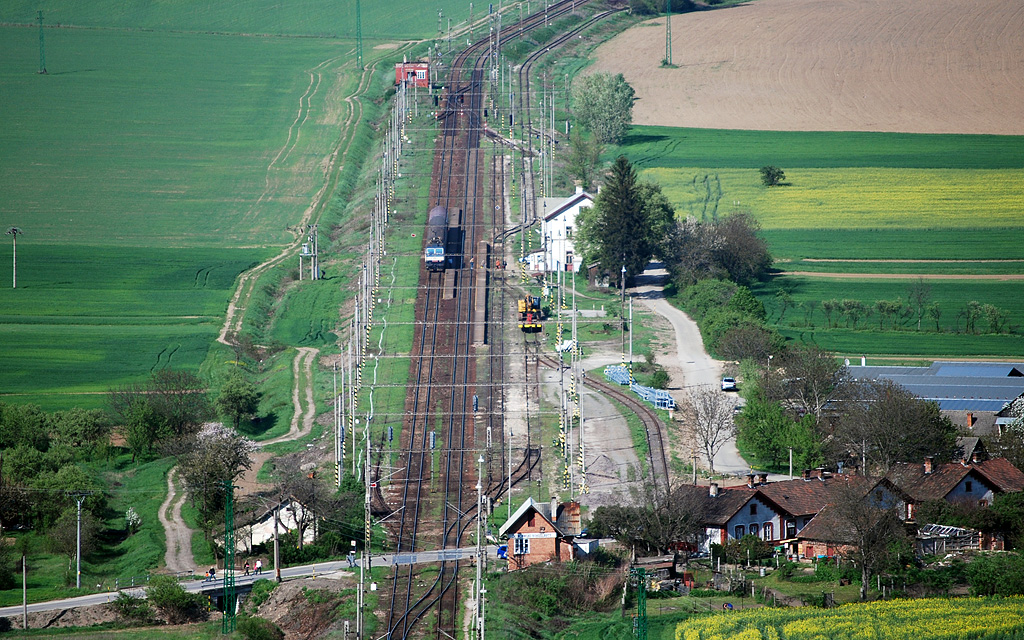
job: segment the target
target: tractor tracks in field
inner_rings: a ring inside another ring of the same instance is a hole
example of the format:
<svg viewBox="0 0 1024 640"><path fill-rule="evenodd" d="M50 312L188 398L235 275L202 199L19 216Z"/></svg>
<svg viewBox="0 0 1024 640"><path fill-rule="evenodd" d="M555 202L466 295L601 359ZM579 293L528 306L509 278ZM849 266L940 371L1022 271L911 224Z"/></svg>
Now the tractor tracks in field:
<svg viewBox="0 0 1024 640"><path fill-rule="evenodd" d="M224 323L216 341L229 346L233 345L233 336L238 334L243 326L245 314L260 277L274 267L297 254L304 237L302 231L306 225L318 221L325 207L335 193L345 160L351 150L356 126L363 115L363 108L359 98L368 90L372 76L378 65L377 61L364 69L356 89L343 99L348 108L348 113L338 130L342 132L335 147L325 159L324 168L324 183L314 196L295 226L295 238L276 255L241 274L227 309ZM303 126L308 120L311 102L321 89L323 69L340 58L335 57L324 61L310 71L310 82L300 99L296 116L289 128L286 141L267 167L264 190L243 218L250 219L256 215L256 208L267 199L276 187L272 179L273 171L279 161L286 159L297 144Z"/></svg>
<svg viewBox="0 0 1024 640"><path fill-rule="evenodd" d="M344 162L351 151L356 126L363 116L363 108L359 99L369 88L371 79L379 63L375 62L364 69L356 88L342 100L348 107L348 113L339 129L342 133L324 164L324 182L312 199L295 228L301 230L306 225L319 220L324 209L336 190ZM195 561L191 549L192 530L182 518L180 510L186 496L177 492L174 480L177 472L176 466L168 472L168 493L158 515L164 528L167 545L164 562L169 572L186 572L194 569ZM260 277L298 252L303 236L298 230L294 239L275 256L241 274L227 308L224 322L217 338L218 343L234 347L235 337L242 329L245 315ZM299 347L293 362L294 381L292 398L294 410L289 433L262 443L260 447L305 437L311 433L315 414L315 404L313 396L313 365L320 350L309 347ZM245 220L256 215L257 208L269 198L277 186L272 177L277 164L286 160L297 145L303 126L308 120L312 101L321 91L324 70L341 57L333 57L320 63L309 72L310 82L299 101L297 113L289 128L286 140L267 167L263 191L246 214ZM254 491L259 485L255 475L272 454L262 449L254 455L252 467L238 480L242 493Z"/></svg>

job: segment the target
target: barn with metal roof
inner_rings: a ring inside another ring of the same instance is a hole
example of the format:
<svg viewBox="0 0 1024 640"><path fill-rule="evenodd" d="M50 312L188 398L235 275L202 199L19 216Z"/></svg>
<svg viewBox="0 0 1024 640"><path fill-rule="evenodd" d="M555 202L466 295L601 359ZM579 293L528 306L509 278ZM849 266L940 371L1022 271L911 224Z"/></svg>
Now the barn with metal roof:
<svg viewBox="0 0 1024 640"><path fill-rule="evenodd" d="M852 378L866 380L888 379L902 386L915 395L923 399L937 402L941 410L949 414L971 414L986 413L994 416L1015 399L1024 393L1024 363L937 361L928 367L888 366L849 366ZM967 417L968 426L975 426L969 423L978 416Z"/></svg>

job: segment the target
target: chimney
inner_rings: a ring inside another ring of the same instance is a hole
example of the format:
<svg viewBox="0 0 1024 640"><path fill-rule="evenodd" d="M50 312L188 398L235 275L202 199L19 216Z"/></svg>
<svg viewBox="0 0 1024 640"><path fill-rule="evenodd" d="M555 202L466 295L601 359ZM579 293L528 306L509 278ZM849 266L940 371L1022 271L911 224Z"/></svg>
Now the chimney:
<svg viewBox="0 0 1024 640"><path fill-rule="evenodd" d="M575 181L575 194L579 194L583 193L583 187L581 183L579 181Z"/></svg>
<svg viewBox="0 0 1024 640"><path fill-rule="evenodd" d="M934 457L930 456L926 456L924 459L924 474L928 475L933 472L933 467Z"/></svg>
<svg viewBox="0 0 1024 640"><path fill-rule="evenodd" d="M719 485L716 483L710 483L709 488L709 496L713 498L718 496L719 489Z"/></svg>
<svg viewBox="0 0 1024 640"><path fill-rule="evenodd" d="M975 424L975 419L972 411L967 413L966 426L969 428L973 428L974 422Z"/></svg>
<svg viewBox="0 0 1024 640"><path fill-rule="evenodd" d="M766 473L762 473L757 475L758 484L763 486L767 484L768 482L768 474Z"/></svg>
<svg viewBox="0 0 1024 640"><path fill-rule="evenodd" d="M808 482L811 478L811 469L804 469L802 473L802 479Z"/></svg>
<svg viewBox="0 0 1024 640"><path fill-rule="evenodd" d="M550 519L553 524L556 524L557 516L558 499L557 496L552 496L550 502Z"/></svg>
<svg viewBox="0 0 1024 640"><path fill-rule="evenodd" d="M747 480L747 487L749 488L753 488L754 486L754 474L749 474L746 476Z"/></svg>

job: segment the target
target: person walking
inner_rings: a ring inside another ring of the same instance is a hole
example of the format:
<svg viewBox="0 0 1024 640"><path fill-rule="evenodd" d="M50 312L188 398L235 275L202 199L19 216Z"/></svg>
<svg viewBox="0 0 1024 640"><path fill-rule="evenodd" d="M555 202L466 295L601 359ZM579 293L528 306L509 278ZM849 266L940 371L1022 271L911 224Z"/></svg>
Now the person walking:
<svg viewBox="0 0 1024 640"><path fill-rule="evenodd" d="M255 574L259 576L262 572L262 559L257 559L255 563Z"/></svg>
<svg viewBox="0 0 1024 640"><path fill-rule="evenodd" d="M244 575L249 577L250 573L250 565L248 561L246 561L244 565Z"/></svg>

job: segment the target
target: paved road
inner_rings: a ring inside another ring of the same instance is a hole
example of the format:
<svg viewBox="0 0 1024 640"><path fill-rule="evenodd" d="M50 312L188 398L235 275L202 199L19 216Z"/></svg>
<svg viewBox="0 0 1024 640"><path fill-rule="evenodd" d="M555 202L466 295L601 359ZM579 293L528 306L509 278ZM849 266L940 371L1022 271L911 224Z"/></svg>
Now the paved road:
<svg viewBox="0 0 1024 640"><path fill-rule="evenodd" d="M476 547L462 547L464 548L410 553L386 554L373 556L370 563L371 567L428 563L459 560L469 562L476 552ZM59 600L29 604L27 609L30 613L104 604L117 599L119 592L106 592ZM285 568L281 570L282 579L288 579L312 576L328 576L359 569L359 560L351 569L347 560L342 560ZM223 589L223 577L214 581L196 580L181 582L187 591L195 593L216 593ZM236 576L236 588L244 587L259 579L274 579L274 569L268 569L262 575ZM22 613L22 606L0 607L0 617L19 617ZM127 593L137 596L146 596L144 587L122 589ZM497 560L496 546L492 544L486 547L489 560Z"/></svg>

